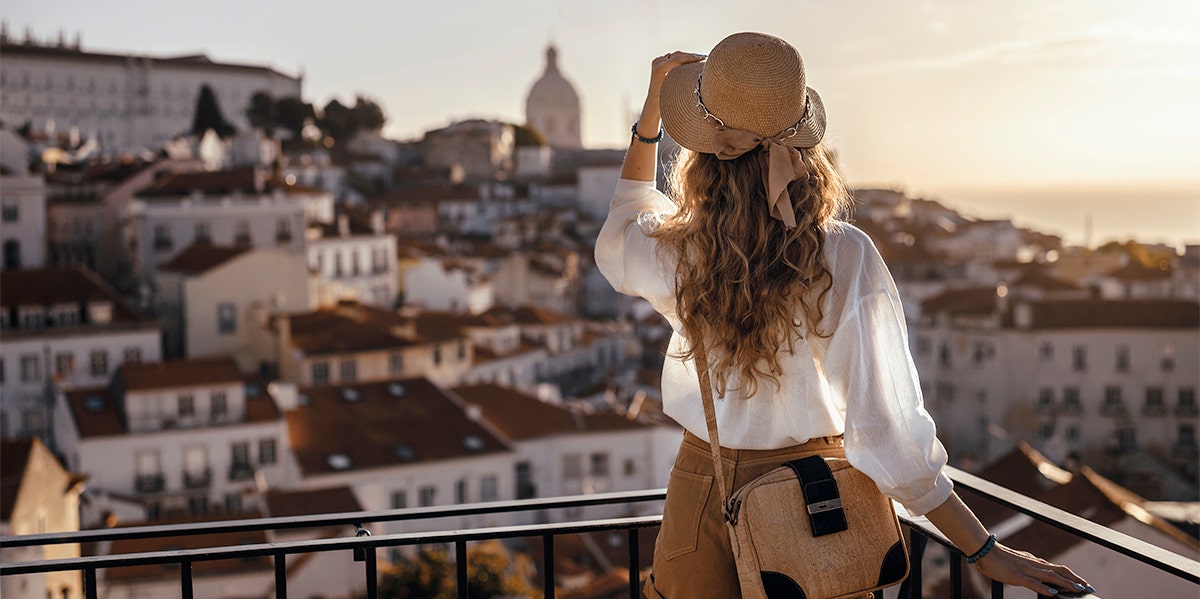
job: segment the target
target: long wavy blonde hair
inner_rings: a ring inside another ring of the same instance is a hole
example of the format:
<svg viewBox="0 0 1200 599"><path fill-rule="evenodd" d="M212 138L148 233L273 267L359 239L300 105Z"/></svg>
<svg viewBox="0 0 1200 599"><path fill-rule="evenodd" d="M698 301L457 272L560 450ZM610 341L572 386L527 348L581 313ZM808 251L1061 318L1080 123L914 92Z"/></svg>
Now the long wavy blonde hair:
<svg viewBox="0 0 1200 599"><path fill-rule="evenodd" d="M832 222L846 215L851 200L846 184L837 169L833 152L822 144L799 151L809 174L791 183L788 189L798 225L789 231L780 220L770 216L763 180L763 150L759 149L732 160L720 160L714 155L681 149L668 173L668 192L679 209L652 233L678 256L675 286L678 314L691 345L677 357L691 360L697 344L703 343L718 392L725 394L731 373L739 373L741 396L753 397L762 378L779 384L781 350L794 351L795 343L809 333L823 336L820 325L824 315L821 305L833 282L823 260L825 233Z"/></svg>

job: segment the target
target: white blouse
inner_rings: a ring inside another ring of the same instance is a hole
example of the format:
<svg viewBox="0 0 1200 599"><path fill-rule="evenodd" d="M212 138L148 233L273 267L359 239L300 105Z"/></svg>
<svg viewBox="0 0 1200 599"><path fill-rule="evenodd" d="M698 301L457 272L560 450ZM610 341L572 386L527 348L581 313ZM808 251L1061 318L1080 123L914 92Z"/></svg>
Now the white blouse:
<svg viewBox="0 0 1200 599"><path fill-rule="evenodd" d="M721 445L735 449L774 449L800 444L811 438L844 434L847 460L874 480L885 494L899 501L911 514L921 515L942 504L952 491L952 484L942 471L948 456L936 435L934 422L924 408L917 372L909 351L906 326L899 295L884 262L867 234L847 223L839 223L825 234L825 260L834 284L826 296L822 333L833 333L826 338L811 335L811 343L797 342L795 354L782 356L780 384L760 380L757 395L747 399L739 397L737 376L729 375L727 396L715 398ZM621 179L596 245L595 257L599 269L618 292L644 298L667 319L674 330L662 374L663 411L700 439L708 438L694 362L673 358L686 342L675 309L675 256L647 235L664 215L673 214L676 206L650 182Z"/></svg>

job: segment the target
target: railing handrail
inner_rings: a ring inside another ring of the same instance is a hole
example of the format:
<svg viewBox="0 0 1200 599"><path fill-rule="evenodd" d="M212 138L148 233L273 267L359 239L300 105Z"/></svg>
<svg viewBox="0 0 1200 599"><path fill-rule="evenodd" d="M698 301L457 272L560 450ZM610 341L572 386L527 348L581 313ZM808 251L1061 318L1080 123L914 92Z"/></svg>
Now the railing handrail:
<svg viewBox="0 0 1200 599"><path fill-rule="evenodd" d="M438 518L661 500L665 497L665 489L466 504L452 506L369 511L150 526L0 537L0 547L15 547L180 536L197 534L316 528L341 525L358 526L368 523L433 519ZM653 526L662 516L648 516L635 518L413 533L239 546L77 558L18 564L0 565L0 575L53 571L49 564L64 566L58 569L80 569L135 565L139 563L175 563L213 559L256 556L292 552L315 551L412 543L432 543L518 536L533 536L605 529L596 527L595 523L602 522L616 528L628 528L628 522L638 522L637 526ZM1191 582L1200 584L1200 562L1191 559L1067 512L955 468L948 468L947 473L956 485L975 491L1016 511ZM904 517L905 522L946 544L944 537L923 518ZM129 562L131 556L155 561Z"/></svg>
<svg viewBox="0 0 1200 599"><path fill-rule="evenodd" d="M0 563L0 576L42 573L57 571L122 567L274 556L284 554L318 552L419 544L429 544L507 538L533 537L659 526L662 515L645 516L592 520L575 522L488 527L435 532L421 532L319 539L270 543L262 543L212 548L184 549L10 563Z"/></svg>
<svg viewBox="0 0 1200 599"><path fill-rule="evenodd" d="M315 514L310 515L167 524L40 534L0 536L0 547L22 547L151 538L156 538L221 533L318 528L343 525L356 526L371 523L430 519L485 514L517 512L663 500L665 496L665 488L656 489L516 500L385 510Z"/></svg>

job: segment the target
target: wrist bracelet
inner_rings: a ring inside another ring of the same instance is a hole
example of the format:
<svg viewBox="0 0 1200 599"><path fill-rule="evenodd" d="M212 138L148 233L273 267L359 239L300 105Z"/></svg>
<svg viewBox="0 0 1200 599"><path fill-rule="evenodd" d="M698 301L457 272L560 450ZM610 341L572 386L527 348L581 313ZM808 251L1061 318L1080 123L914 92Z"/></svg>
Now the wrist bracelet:
<svg viewBox="0 0 1200 599"><path fill-rule="evenodd" d="M973 564L983 558L986 554L990 552L997 542L997 538L995 534L991 534L981 548L975 553L967 557L966 560L968 564Z"/></svg>
<svg viewBox="0 0 1200 599"><path fill-rule="evenodd" d="M664 131L661 125L657 137L651 138L647 138L640 135L637 130L638 124L636 120L631 129L633 138L640 142L648 144L653 144L661 141L664 135Z"/></svg>

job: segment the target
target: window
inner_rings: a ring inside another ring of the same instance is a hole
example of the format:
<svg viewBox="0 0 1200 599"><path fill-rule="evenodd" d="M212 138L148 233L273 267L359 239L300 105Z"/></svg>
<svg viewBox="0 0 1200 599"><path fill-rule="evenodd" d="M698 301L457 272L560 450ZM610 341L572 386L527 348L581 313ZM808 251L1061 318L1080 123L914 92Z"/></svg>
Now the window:
<svg viewBox="0 0 1200 599"><path fill-rule="evenodd" d="M947 367L951 366L952 363L950 346L947 343L943 342L939 345L938 361L939 365Z"/></svg>
<svg viewBox="0 0 1200 599"><path fill-rule="evenodd" d="M356 276L360 275L361 271L360 266L360 253L356 250L351 250L351 268L352 276Z"/></svg>
<svg viewBox="0 0 1200 599"><path fill-rule="evenodd" d="M1136 436L1136 431L1133 427L1127 426L1116 429L1117 444L1120 451L1130 451L1136 449L1137 445Z"/></svg>
<svg viewBox="0 0 1200 599"><path fill-rule="evenodd" d="M1037 411L1041 413L1049 413L1054 411L1054 390L1051 388L1042 388L1039 393L1039 396L1037 404Z"/></svg>
<svg viewBox="0 0 1200 599"><path fill-rule="evenodd" d="M4 199L0 205L0 219L4 222L16 222L19 218L19 204L17 200L13 199Z"/></svg>
<svg viewBox="0 0 1200 599"><path fill-rule="evenodd" d="M1178 392L1178 400L1176 416L1194 416L1198 414L1194 388L1188 387L1181 387Z"/></svg>
<svg viewBox="0 0 1200 599"><path fill-rule="evenodd" d="M342 254L338 251L333 252L334 277L339 278L344 275L343 267Z"/></svg>
<svg viewBox="0 0 1200 599"><path fill-rule="evenodd" d="M498 478L494 475L487 475L482 478L480 482L480 501L495 501L498 497Z"/></svg>
<svg viewBox="0 0 1200 599"><path fill-rule="evenodd" d="M583 473L582 464L582 456L578 454L568 454L563 456L563 478L567 480L576 480L582 478Z"/></svg>
<svg viewBox="0 0 1200 599"><path fill-rule="evenodd" d="M536 489L532 479L532 475L531 464L527 461L522 461L515 464L516 494L516 499L529 499L536 496Z"/></svg>
<svg viewBox="0 0 1200 599"><path fill-rule="evenodd" d="M154 228L153 246L156 251L168 251L173 248L173 242L170 234L169 227L165 224L156 224Z"/></svg>
<svg viewBox="0 0 1200 599"><path fill-rule="evenodd" d="M466 479L461 479L455 482L455 502L458 504L462 504L468 502L468 483Z"/></svg>
<svg viewBox="0 0 1200 599"><path fill-rule="evenodd" d="M1128 372L1130 363L1130 350L1128 345L1121 345L1116 348L1115 361L1115 368L1116 372Z"/></svg>
<svg viewBox="0 0 1200 599"><path fill-rule="evenodd" d="M149 475L155 475L161 473L160 453L156 450L138 450L135 455L135 473L140 476Z"/></svg>
<svg viewBox="0 0 1200 599"><path fill-rule="evenodd" d="M21 356L21 381L26 383L31 382L36 382L41 380L41 375L39 357L35 354L26 354Z"/></svg>
<svg viewBox="0 0 1200 599"><path fill-rule="evenodd" d="M354 382L357 378L356 360L351 358L340 361L339 366L339 380L343 382Z"/></svg>
<svg viewBox="0 0 1200 599"><path fill-rule="evenodd" d="M108 362L108 354L106 350L93 350L90 354L90 372L93 377L106 377L109 371Z"/></svg>
<svg viewBox="0 0 1200 599"><path fill-rule="evenodd" d="M58 378L63 379L70 377L73 373L75 369L74 364L74 354L69 352L58 353L55 357L55 373Z"/></svg>
<svg viewBox="0 0 1200 599"><path fill-rule="evenodd" d="M329 363L325 361L311 363L311 376L313 384L327 384L330 379L330 372Z"/></svg>
<svg viewBox="0 0 1200 599"><path fill-rule="evenodd" d="M436 367L436 365L440 365L441 361L441 346L435 346L433 350L433 363Z"/></svg>
<svg viewBox="0 0 1200 599"><path fill-rule="evenodd" d="M592 477L605 477L609 476L609 458L608 454L602 453L595 453L590 455L590 472Z"/></svg>
<svg viewBox="0 0 1200 599"><path fill-rule="evenodd" d="M973 346L973 361L976 365L983 363L990 353L990 349L989 345L983 342L976 342Z"/></svg>
<svg viewBox="0 0 1200 599"><path fill-rule="evenodd" d="M242 498L240 493L234 492L232 493L226 493L225 498L225 509L228 514L236 514L242 512Z"/></svg>
<svg viewBox="0 0 1200 599"><path fill-rule="evenodd" d="M217 307L218 329L219 334L226 335L235 333L237 328L236 309L235 305L231 302L220 302Z"/></svg>
<svg viewBox="0 0 1200 599"><path fill-rule="evenodd" d="M202 516L206 514L208 510L208 500L206 496L200 495L195 495L188 498L189 513L193 516Z"/></svg>
<svg viewBox="0 0 1200 599"><path fill-rule="evenodd" d="M400 375L403 371L403 355L399 352L390 353L389 360L389 372L393 375Z"/></svg>
<svg viewBox="0 0 1200 599"><path fill-rule="evenodd" d="M235 230L235 236L234 241L235 245L244 246L248 246L252 244L252 240L250 228L250 222L243 220L237 223Z"/></svg>
<svg viewBox="0 0 1200 599"><path fill-rule="evenodd" d="M1065 436L1068 441L1078 441L1080 434L1080 426L1077 424L1072 424L1066 427Z"/></svg>
<svg viewBox="0 0 1200 599"><path fill-rule="evenodd" d="M1087 365L1087 348L1084 346L1077 346L1079 345L1073 347L1073 371L1082 372L1086 371Z"/></svg>
<svg viewBox="0 0 1200 599"><path fill-rule="evenodd" d="M419 507L429 507L435 505L436 499L436 487L430 486L424 486L419 489L419 498L418 496Z"/></svg>
<svg viewBox="0 0 1200 599"><path fill-rule="evenodd" d="M268 438L259 440L259 464L275 464L277 459L276 452L276 443L275 439Z"/></svg>
<svg viewBox="0 0 1200 599"><path fill-rule="evenodd" d="M1051 361L1054 356L1054 347L1052 343L1048 342L1044 342L1040 345L1039 352L1039 357L1041 361Z"/></svg>
<svg viewBox="0 0 1200 599"><path fill-rule="evenodd" d="M405 509L408 507L407 494L404 490L391 492L391 509Z"/></svg>
<svg viewBox="0 0 1200 599"><path fill-rule="evenodd" d="M918 335L916 342L916 346L917 354L922 356L930 354L932 349L932 343L928 336L922 335Z"/></svg>
<svg viewBox="0 0 1200 599"><path fill-rule="evenodd" d="M1175 346L1172 344L1168 344L1164 346L1163 345L1160 363L1161 369L1165 372L1170 372L1174 370L1175 362Z"/></svg>
<svg viewBox="0 0 1200 599"><path fill-rule="evenodd" d="M1121 388L1118 386L1107 386L1105 389L1105 395L1104 404L1102 409L1102 413L1109 416L1116 415L1121 415L1125 411L1121 396Z"/></svg>
<svg viewBox="0 0 1200 599"><path fill-rule="evenodd" d="M1050 423L1043 423L1039 425L1038 435L1042 439L1048 439L1053 436L1054 430L1054 425L1051 421Z"/></svg>
<svg viewBox="0 0 1200 599"><path fill-rule="evenodd" d="M1164 400L1164 393L1162 387L1146 387L1145 403L1143 409L1143 415L1148 416L1160 416L1166 414L1166 408Z"/></svg>
<svg viewBox="0 0 1200 599"><path fill-rule="evenodd" d="M220 420L226 417L228 409L226 394L223 392L212 392L210 396L211 404L211 416L213 420Z"/></svg>
<svg viewBox="0 0 1200 599"><path fill-rule="evenodd" d="M953 383L943 382L937 382L936 389L935 398L938 403L949 403L953 401L955 396L955 387Z"/></svg>
<svg viewBox="0 0 1200 599"><path fill-rule="evenodd" d="M178 396L178 417L181 419L191 419L195 414L195 405L193 395L189 394L182 394Z"/></svg>
<svg viewBox="0 0 1200 599"><path fill-rule="evenodd" d="M134 347L132 348L126 348L123 353L123 362L125 363L136 364L141 362L141 349Z"/></svg>
<svg viewBox="0 0 1200 599"><path fill-rule="evenodd" d="M623 463L623 472L624 476L629 477L635 476L637 472L637 468L636 461L631 458L626 458Z"/></svg>
<svg viewBox="0 0 1200 599"><path fill-rule="evenodd" d="M234 465L248 466L250 464L249 443L244 441L240 441L231 443L231 460Z"/></svg>
<svg viewBox="0 0 1200 599"><path fill-rule="evenodd" d="M464 360L466 356L466 344L465 340L459 339L457 347L457 359L460 361Z"/></svg>
<svg viewBox="0 0 1200 599"><path fill-rule="evenodd" d="M1197 436L1195 424L1180 424L1178 430L1178 435L1177 444L1180 446L1194 448L1197 446Z"/></svg>
<svg viewBox="0 0 1200 599"><path fill-rule="evenodd" d="M1082 408L1080 400L1080 392L1078 387L1071 386L1063 388L1063 413L1078 414L1082 412Z"/></svg>
<svg viewBox="0 0 1200 599"><path fill-rule="evenodd" d="M286 218L281 218L277 220L276 233L276 242L280 244L287 243L292 240L291 225L290 219Z"/></svg>
<svg viewBox="0 0 1200 599"><path fill-rule="evenodd" d="M195 243L206 244L211 242L211 237L210 226L208 222L197 222L195 225L194 240Z"/></svg>
<svg viewBox="0 0 1200 599"><path fill-rule="evenodd" d="M6 378L5 367L5 362L3 358L0 358L0 384L4 384ZM8 435L0 434L0 439L5 437Z"/></svg>

